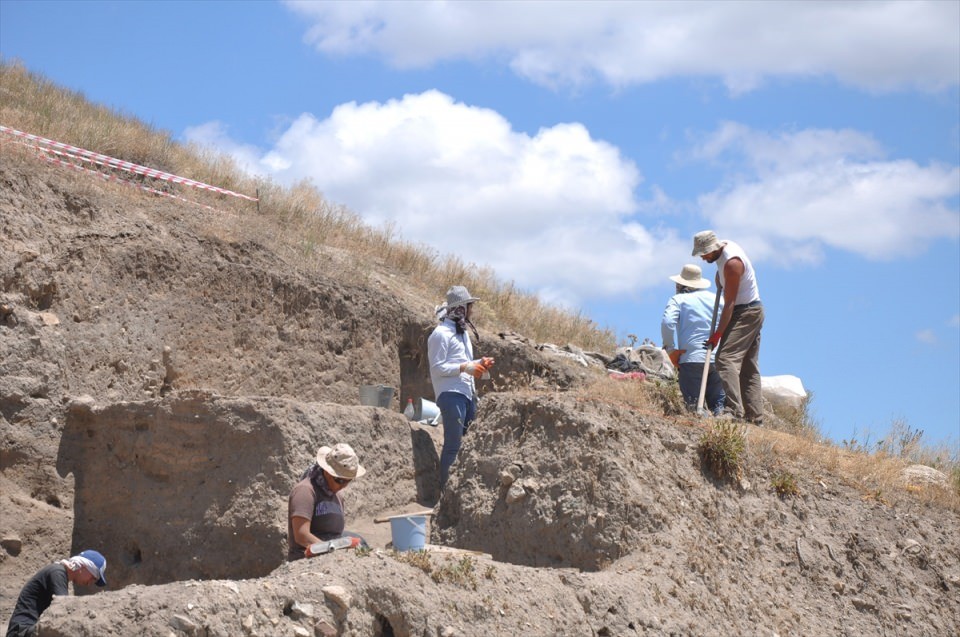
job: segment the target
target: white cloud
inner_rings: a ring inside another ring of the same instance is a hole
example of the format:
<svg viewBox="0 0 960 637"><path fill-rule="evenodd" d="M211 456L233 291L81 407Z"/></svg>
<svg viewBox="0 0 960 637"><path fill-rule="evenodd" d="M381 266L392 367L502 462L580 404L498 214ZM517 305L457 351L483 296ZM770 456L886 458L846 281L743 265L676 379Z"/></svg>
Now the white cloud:
<svg viewBox="0 0 960 637"><path fill-rule="evenodd" d="M602 1L580 2L315 2L304 0L285 3L311 23L305 40L327 55L375 55L400 68L423 68L442 61L459 59L504 61L518 74L543 85L577 85L596 78L615 86L651 82L671 77L720 77L732 92L750 91L767 78L831 76L844 83L878 91L909 87L933 90L957 85L960 74L960 3L954 2L639 2Z"/></svg>
<svg viewBox="0 0 960 637"><path fill-rule="evenodd" d="M739 177L698 199L704 214L720 235L735 236L758 258L766 257L782 263L820 261L824 245L846 250L874 260L891 259L920 252L932 241L940 238L955 239L960 235L960 215L948 203L960 193L960 167L935 164L922 166L910 160L884 160L880 146L870 137L854 131L807 130L774 136L729 122L691 151L692 158L728 162L732 171L740 170Z"/></svg>
<svg viewBox="0 0 960 637"><path fill-rule="evenodd" d="M947 324L952 327L960 328L960 314L954 314L949 320Z"/></svg>
<svg viewBox="0 0 960 637"><path fill-rule="evenodd" d="M922 343L931 345L936 344L937 340L936 336L932 329L924 329L919 331L915 335L917 340Z"/></svg>
<svg viewBox="0 0 960 637"><path fill-rule="evenodd" d="M675 201L654 185L646 202L636 198L642 176L635 164L608 142L594 139L582 124L567 123L541 129L534 135L518 132L497 112L460 103L436 90L384 102L341 104L324 120L305 113L294 120L267 153L232 142L217 122L190 129L188 138L220 147L250 169L287 184L309 179L332 202L345 205L373 225L390 224L404 239L427 244L443 254L455 254L466 261L494 267L499 276L554 302L574 306L588 300L633 295L658 286L683 263L689 261L689 238L662 224L687 209L688 203ZM687 152L687 159L720 163L735 177L697 200L701 211L720 236L736 237L757 261L763 259L784 265L818 262L827 246L875 259L893 258L921 251L930 241L960 236L960 214L947 206L960 194L960 168L884 159L882 147L871 137L852 130L805 130L773 135L728 122ZM651 218L657 221L640 226L638 220Z"/></svg>
<svg viewBox="0 0 960 637"><path fill-rule="evenodd" d="M287 184L308 178L332 202L344 204L373 225L392 223L404 239L428 244L444 254L455 254L469 262L494 266L499 275L554 302L576 305L585 299L630 294L663 281L688 254L688 240L667 229L646 229L628 219L645 205L634 197L642 178L636 166L612 145L593 138L580 123L558 124L531 135L513 130L509 122L492 110L465 105L436 90L382 103L342 104L323 121L307 113L297 118L262 158L247 159L246 164L268 169L274 179ZM655 191L653 202L670 202L663 194Z"/></svg>
<svg viewBox="0 0 960 637"><path fill-rule="evenodd" d="M239 144L230 137L226 126L220 121L211 121L200 125L185 128L184 137L187 142L195 144L205 149L213 150L230 156L242 170L252 174L265 175L269 174L271 167L261 164L260 150L256 146L245 144Z"/></svg>

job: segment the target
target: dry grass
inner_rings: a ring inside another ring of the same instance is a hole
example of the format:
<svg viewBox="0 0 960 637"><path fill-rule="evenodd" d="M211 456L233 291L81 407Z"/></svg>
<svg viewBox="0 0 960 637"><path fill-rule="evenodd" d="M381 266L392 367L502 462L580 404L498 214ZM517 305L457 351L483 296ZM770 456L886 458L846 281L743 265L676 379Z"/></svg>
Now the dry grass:
<svg viewBox="0 0 960 637"><path fill-rule="evenodd" d="M376 266L404 277L405 287L420 286L412 293L422 299L439 300L451 284L464 284L480 298L485 328L519 331L536 340L575 344L585 349L612 351L616 345L614 334L580 314L543 304L535 296L498 279L490 268L479 267L451 255L440 255L428 247L403 240L393 227L372 228L354 212L327 202L313 186L304 182L288 188L244 173L229 158L213 155L193 147L176 143L169 132L156 130L132 117L89 103L82 94L63 89L14 62L0 61L0 124L245 194L259 193L259 214L252 202L201 192L184 193L188 198L234 214L203 217L211 234L232 240L257 240L277 251L291 266L306 271L328 269L333 254L338 262L346 264L338 274L364 277ZM131 199L148 196L130 188L125 195ZM172 186L164 184L156 188L168 191Z"/></svg>
<svg viewBox="0 0 960 637"><path fill-rule="evenodd" d="M914 497L929 503L960 511L960 451L949 442L933 445L924 444L922 433L912 429L902 421L895 421L887 434L872 441L869 435L837 445L823 438L816 423L806 412L807 404L804 410L791 414L777 414L785 420L780 429L748 427L748 450L752 467L767 469L780 474L788 473L795 480L832 474L840 476L861 491L865 497L887 501L900 496ZM713 420L699 418L686 412L675 383L615 380L599 375L595 381L576 391L579 398L599 401L632 409L642 414L666 417L685 427L693 426L708 432ZM924 464L945 473L950 481L948 488L908 486L902 479L902 469L911 464ZM785 462L793 466L789 472L782 468Z"/></svg>
<svg viewBox="0 0 960 637"><path fill-rule="evenodd" d="M960 484L955 480L947 487L928 486L924 487L912 486L905 483L902 477L903 469L915 462L881 452L868 452L862 449L845 449L813 435L799 435L766 429L756 429L750 432L750 450L752 461L771 467L779 466L785 462L791 464L795 475L817 480L830 475L837 475L862 492L863 497L889 503L900 497L912 497L934 505L960 511ZM949 476L955 475L960 462L955 458L949 462L941 465L939 469Z"/></svg>
<svg viewBox="0 0 960 637"><path fill-rule="evenodd" d="M594 381L577 390L577 396L583 399L592 399L611 404L627 407L648 415L665 416L680 416L687 413L683 400L676 382L653 380L638 381L631 379L616 380L605 374L599 374Z"/></svg>

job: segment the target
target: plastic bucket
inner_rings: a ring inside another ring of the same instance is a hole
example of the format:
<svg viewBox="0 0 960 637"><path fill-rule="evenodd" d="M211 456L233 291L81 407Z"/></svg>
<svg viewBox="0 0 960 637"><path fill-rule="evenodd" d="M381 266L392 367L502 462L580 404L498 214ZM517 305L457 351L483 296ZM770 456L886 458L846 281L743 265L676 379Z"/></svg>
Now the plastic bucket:
<svg viewBox="0 0 960 637"><path fill-rule="evenodd" d="M389 408L395 391L393 387L381 385L363 385L359 386L359 397L361 405L378 407Z"/></svg>
<svg viewBox="0 0 960 637"><path fill-rule="evenodd" d="M412 550L423 550L425 546L426 532L426 515L411 515L407 516L394 516L390 518L393 549L402 552Z"/></svg>
<svg viewBox="0 0 960 637"><path fill-rule="evenodd" d="M418 421L434 421L440 413L438 406L435 403L423 398L419 398L415 404L415 415L414 419Z"/></svg>

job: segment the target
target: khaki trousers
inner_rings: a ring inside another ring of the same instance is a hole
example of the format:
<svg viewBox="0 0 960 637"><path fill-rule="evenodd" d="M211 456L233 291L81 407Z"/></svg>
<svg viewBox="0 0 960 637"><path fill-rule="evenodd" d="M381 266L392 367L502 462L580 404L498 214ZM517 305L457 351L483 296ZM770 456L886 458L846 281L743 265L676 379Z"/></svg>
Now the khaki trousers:
<svg viewBox="0 0 960 637"><path fill-rule="evenodd" d="M717 352L715 364L725 390L725 411L731 412L736 418L761 422L763 414L763 403L761 388L761 377L758 363L762 328L764 320L764 310L762 304L750 307L735 307L730 324Z"/></svg>

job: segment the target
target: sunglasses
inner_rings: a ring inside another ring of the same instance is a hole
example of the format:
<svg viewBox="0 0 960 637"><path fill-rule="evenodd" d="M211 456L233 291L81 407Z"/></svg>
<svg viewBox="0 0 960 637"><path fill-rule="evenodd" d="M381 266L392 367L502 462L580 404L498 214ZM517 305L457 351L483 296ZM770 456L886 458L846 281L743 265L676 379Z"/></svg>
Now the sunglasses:
<svg viewBox="0 0 960 637"><path fill-rule="evenodd" d="M349 478L342 478L334 476L331 476L334 482L342 486L349 484L352 480Z"/></svg>

